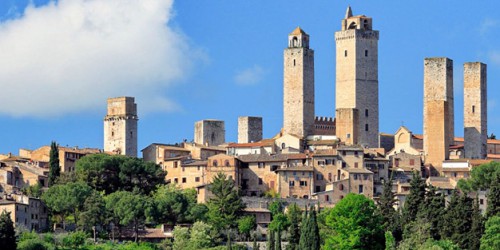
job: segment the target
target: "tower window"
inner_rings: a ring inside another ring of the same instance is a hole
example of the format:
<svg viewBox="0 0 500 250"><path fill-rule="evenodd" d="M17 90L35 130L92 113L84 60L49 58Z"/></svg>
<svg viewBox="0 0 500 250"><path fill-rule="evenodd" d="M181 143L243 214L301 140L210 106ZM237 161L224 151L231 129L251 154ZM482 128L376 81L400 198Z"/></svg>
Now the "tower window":
<svg viewBox="0 0 500 250"><path fill-rule="evenodd" d="M293 62L293 66L296 66L296 60L294 58Z"/></svg>
<svg viewBox="0 0 500 250"><path fill-rule="evenodd" d="M365 109L365 117L368 117L369 112L368 109Z"/></svg>
<svg viewBox="0 0 500 250"><path fill-rule="evenodd" d="M365 131L369 131L369 125L367 124L365 124Z"/></svg>
<svg viewBox="0 0 500 250"><path fill-rule="evenodd" d="M114 131L112 131L111 134L111 136L114 136Z"/></svg>
<svg viewBox="0 0 500 250"><path fill-rule="evenodd" d="M475 106L473 104L472 109L472 113L475 113Z"/></svg>
<svg viewBox="0 0 500 250"><path fill-rule="evenodd" d="M368 50L365 50L365 57L368 57Z"/></svg>
<svg viewBox="0 0 500 250"><path fill-rule="evenodd" d="M345 57L347 57L348 53L346 49L344 52Z"/></svg>

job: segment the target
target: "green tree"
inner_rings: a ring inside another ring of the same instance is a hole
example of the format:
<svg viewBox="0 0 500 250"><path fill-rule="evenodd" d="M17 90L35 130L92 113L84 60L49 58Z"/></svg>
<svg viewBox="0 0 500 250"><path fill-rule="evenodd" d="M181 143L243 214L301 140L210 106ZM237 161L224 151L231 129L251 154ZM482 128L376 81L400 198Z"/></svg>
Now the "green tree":
<svg viewBox="0 0 500 250"><path fill-rule="evenodd" d="M489 218L486 223L485 231L480 241L480 249L483 250L496 249L500 249L500 216L496 215Z"/></svg>
<svg viewBox="0 0 500 250"><path fill-rule="evenodd" d="M479 207L479 200L476 196L476 198L473 205L471 230L468 235L469 239L469 243L470 249L479 249L480 247L480 239L484 232L484 219L481 213L481 211Z"/></svg>
<svg viewBox="0 0 500 250"><path fill-rule="evenodd" d="M275 232L276 236L276 244L275 249L278 250L282 250L282 245L281 232L281 228L280 228Z"/></svg>
<svg viewBox="0 0 500 250"><path fill-rule="evenodd" d="M441 238L439 225L442 224L445 206L445 199L443 195L439 193L437 189L433 186L429 186L429 187L426 193L425 201L421 207L420 211L418 213L418 217L424 217L426 222L430 223L430 233L431 237L435 240L439 240Z"/></svg>
<svg viewBox="0 0 500 250"><path fill-rule="evenodd" d="M189 240L190 237L189 232L189 228L185 227L177 226L175 226L173 232L174 240L173 249L176 250L183 250L188 248Z"/></svg>
<svg viewBox="0 0 500 250"><path fill-rule="evenodd" d="M362 195L350 193L335 206L330 212L326 219L327 225L333 229L334 233L327 238L324 249L384 249L384 232L381 223L382 220L376 211L376 207L373 201Z"/></svg>
<svg viewBox="0 0 500 250"><path fill-rule="evenodd" d="M199 222L195 222L190 230L190 238L188 246L188 249L194 249L192 250L200 249L204 249L212 246L212 240L210 234L211 229L212 231L212 227L204 222L198 221Z"/></svg>
<svg viewBox="0 0 500 250"><path fill-rule="evenodd" d="M49 162L49 170L48 181L48 185L51 186L56 182L56 180L60 175L61 170L60 168L59 151L58 146L55 141L51 141L51 147L49 157L50 155Z"/></svg>
<svg viewBox="0 0 500 250"><path fill-rule="evenodd" d="M309 223L310 223L307 206L306 205L302 218L300 226L300 234L299 245L299 249L308 249L311 245L311 241L310 228Z"/></svg>
<svg viewBox="0 0 500 250"><path fill-rule="evenodd" d="M333 229L328 226L326 222L326 219L329 214L330 214L331 208L325 208L321 210L317 217L318 223L318 227L320 232L320 236L321 244L323 247L325 245L325 241L330 235L334 234L334 233Z"/></svg>
<svg viewBox="0 0 500 250"><path fill-rule="evenodd" d="M391 232L391 236L394 236L397 241L400 241L402 237L402 231L400 223L400 216L398 212L394 208L396 201L394 194L392 191L392 177L383 183L383 191L378 201L378 209L379 215L381 216L383 229L387 231Z"/></svg>
<svg viewBox="0 0 500 250"><path fill-rule="evenodd" d="M268 235L267 250L275 250L276 243L275 236L275 232L270 230L268 230Z"/></svg>
<svg viewBox="0 0 500 250"><path fill-rule="evenodd" d="M2 249L9 250L15 250L17 246L16 241L14 226L13 222L10 217L11 213L4 210L3 210L0 216L0 246L2 246Z"/></svg>
<svg viewBox="0 0 500 250"><path fill-rule="evenodd" d="M495 181L500 173L500 162L491 161L490 163L481 165L477 167L472 168L470 178L460 180L457 185L463 191L471 191L486 190L490 188L494 184L499 182Z"/></svg>
<svg viewBox="0 0 500 250"><path fill-rule="evenodd" d="M443 218L441 228L442 230L441 235L444 239L448 239L455 243L461 248L466 249L470 249L471 238L470 240L471 234L473 211L473 200L464 194L458 195L457 192L454 192L451 197L450 203L446 209Z"/></svg>
<svg viewBox="0 0 500 250"><path fill-rule="evenodd" d="M43 192L42 191L42 186L38 181L36 184L32 185L28 186L30 187L23 188L22 192L27 195L27 196L36 198L40 198Z"/></svg>
<svg viewBox="0 0 500 250"><path fill-rule="evenodd" d="M487 209L486 212L486 217L488 218L500 214L500 174L497 173L495 180L490 186L487 197L488 203Z"/></svg>
<svg viewBox="0 0 500 250"><path fill-rule="evenodd" d="M187 222L186 218L188 214L189 210L189 201L188 199L181 189L174 185L168 184L170 185L163 185L159 186L157 190L153 192L153 205L152 214L148 215L156 221L162 223L171 223L175 225L179 222Z"/></svg>
<svg viewBox="0 0 500 250"><path fill-rule="evenodd" d="M385 234L385 250L395 250L396 248L396 241L394 237L390 231L386 231Z"/></svg>
<svg viewBox="0 0 500 250"><path fill-rule="evenodd" d="M426 185L424 181L419 174L415 171L413 175L412 179L410 183L410 192L405 201L403 211L402 217L402 221L403 225L408 225L411 221L415 221L417 217L418 212L420 208L425 201Z"/></svg>
<svg viewBox="0 0 500 250"><path fill-rule="evenodd" d="M310 220L308 224L310 233L309 234L311 237L311 245L309 249L314 250L319 250L320 248L320 238L318 226L317 221L317 217L316 212L314 207L311 207L311 211L310 213L309 220Z"/></svg>
<svg viewBox="0 0 500 250"><path fill-rule="evenodd" d="M83 210L80 214L80 225L84 231L88 232L92 231L93 227L98 228L104 228L108 215L106 208L106 204L101 194L95 191L94 190L85 200L83 206Z"/></svg>
<svg viewBox="0 0 500 250"><path fill-rule="evenodd" d="M300 228L299 226L301 222L301 214L302 212L299 206L295 203L289 205L287 211L287 215L289 223L289 237L288 242L287 249L292 250L298 250L300 238Z"/></svg>
<svg viewBox="0 0 500 250"><path fill-rule="evenodd" d="M84 203L88 196L92 193L92 189L84 183L80 182L70 183L63 185L55 185L51 187L42 195L42 199L52 213L56 214L61 216L61 220L64 224L64 218L68 215L73 215L75 225L78 225L79 212L82 211Z"/></svg>
<svg viewBox="0 0 500 250"><path fill-rule="evenodd" d="M106 205L107 210L114 215L114 217L119 219L119 223L124 226L130 225L134 228L135 234L135 243L138 239L139 227L145 223L146 217L146 213L150 208L150 202L148 198L143 195L139 194L135 194L131 192L125 191L119 191L109 195L105 197Z"/></svg>
<svg viewBox="0 0 500 250"><path fill-rule="evenodd" d="M226 175L222 173L217 173L209 187L209 189L213 196L208 202L208 222L219 232L225 229L228 239L230 239L229 229L235 228L237 224L237 220L240 216L245 206L236 188L233 180L226 178Z"/></svg>
<svg viewBox="0 0 500 250"><path fill-rule="evenodd" d="M245 216L239 219L238 222L238 231L247 239L249 238L250 232L256 228L256 221L255 216L249 215L251 216Z"/></svg>

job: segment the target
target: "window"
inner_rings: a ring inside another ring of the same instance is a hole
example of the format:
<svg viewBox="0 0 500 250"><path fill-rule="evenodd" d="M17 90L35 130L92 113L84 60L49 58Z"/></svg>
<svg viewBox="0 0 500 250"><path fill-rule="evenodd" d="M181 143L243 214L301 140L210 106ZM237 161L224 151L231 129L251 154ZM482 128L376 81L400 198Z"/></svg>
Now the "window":
<svg viewBox="0 0 500 250"><path fill-rule="evenodd" d="M369 113L368 109L365 109L365 117L368 117L368 113Z"/></svg>
<svg viewBox="0 0 500 250"><path fill-rule="evenodd" d="M347 135L346 133L346 138L350 138L351 136L351 134L349 132Z"/></svg>
<svg viewBox="0 0 500 250"><path fill-rule="evenodd" d="M342 155L345 156L346 156L346 151L342 151Z"/></svg>
<svg viewBox="0 0 500 250"><path fill-rule="evenodd" d="M300 186L307 186L307 181L300 181Z"/></svg>
<svg viewBox="0 0 500 250"><path fill-rule="evenodd" d="M259 178L258 180L258 184L261 185L263 184L263 182L262 178Z"/></svg>
<svg viewBox="0 0 500 250"><path fill-rule="evenodd" d="M185 170L185 167L182 167L182 172L186 171Z"/></svg>
<svg viewBox="0 0 500 250"><path fill-rule="evenodd" d="M328 180L331 181L332 181L332 174L330 173L328 173Z"/></svg>
<svg viewBox="0 0 500 250"><path fill-rule="evenodd" d="M325 195L325 201L327 201L328 203L329 199L329 195Z"/></svg>
<svg viewBox="0 0 500 250"><path fill-rule="evenodd" d="M174 166L172 167L177 168L178 166L178 162L176 161L174 161Z"/></svg>
<svg viewBox="0 0 500 250"><path fill-rule="evenodd" d="M174 183L178 183L178 178L174 178Z"/></svg>
<svg viewBox="0 0 500 250"><path fill-rule="evenodd" d="M367 124L365 124L365 131L369 131L369 125Z"/></svg>
<svg viewBox="0 0 500 250"><path fill-rule="evenodd" d="M363 174L364 180L369 180L369 175L368 174L364 174L364 176Z"/></svg>
<svg viewBox="0 0 500 250"><path fill-rule="evenodd" d="M291 187L295 186L295 185L294 181L289 181L289 186Z"/></svg>
<svg viewBox="0 0 500 250"><path fill-rule="evenodd" d="M342 168L345 168L346 166L346 162L342 162Z"/></svg>
<svg viewBox="0 0 500 250"><path fill-rule="evenodd" d="M368 50L365 50L365 57L368 57Z"/></svg>
<svg viewBox="0 0 500 250"><path fill-rule="evenodd" d="M112 131L111 134L111 136L114 136L114 131Z"/></svg>
<svg viewBox="0 0 500 250"><path fill-rule="evenodd" d="M415 163L414 159L410 159L410 163L408 163L412 166L416 165L415 164Z"/></svg>
<svg viewBox="0 0 500 250"><path fill-rule="evenodd" d="M264 168L265 166L266 165L262 162L259 162L258 164L258 168Z"/></svg>
<svg viewBox="0 0 500 250"><path fill-rule="evenodd" d="M360 195L361 194L363 193L363 185L359 185L359 189L358 187L359 191L358 189Z"/></svg>
<svg viewBox="0 0 500 250"><path fill-rule="evenodd" d="M457 177L457 173L455 172L453 172L452 175L453 177Z"/></svg>
<svg viewBox="0 0 500 250"><path fill-rule="evenodd" d="M281 144L281 149L285 149L286 148L286 144L284 143Z"/></svg>
<svg viewBox="0 0 500 250"><path fill-rule="evenodd" d="M197 166L197 170L199 171L200 170L200 166Z"/></svg>
<svg viewBox="0 0 500 250"><path fill-rule="evenodd" d="M212 162L213 166L217 167L216 166L218 165L217 160L213 160L213 164Z"/></svg>
<svg viewBox="0 0 500 250"><path fill-rule="evenodd" d="M340 200L344 198L344 196L342 195L338 198L340 198Z"/></svg>
<svg viewBox="0 0 500 250"><path fill-rule="evenodd" d="M295 170L293 173L293 174L295 177L297 173L296 172Z"/></svg>
<svg viewBox="0 0 500 250"><path fill-rule="evenodd" d="M480 205L484 205L484 200L482 199L479 200Z"/></svg>
<svg viewBox="0 0 500 250"><path fill-rule="evenodd" d="M224 166L225 165L227 167L231 166L230 165L230 164L229 160L225 160Z"/></svg>
<svg viewBox="0 0 500 250"><path fill-rule="evenodd" d="M354 180L358 180L358 175L356 174L353 175Z"/></svg>
<svg viewBox="0 0 500 250"><path fill-rule="evenodd" d="M473 104L472 109L472 113L475 113L475 106Z"/></svg>
<svg viewBox="0 0 500 250"><path fill-rule="evenodd" d="M355 168L358 168L358 162L355 162L354 165Z"/></svg>
<svg viewBox="0 0 500 250"><path fill-rule="evenodd" d="M318 173L316 177L317 180L323 180L323 175L319 173Z"/></svg>
<svg viewBox="0 0 500 250"><path fill-rule="evenodd" d="M348 53L346 49L344 52L345 57L347 57Z"/></svg>
<svg viewBox="0 0 500 250"><path fill-rule="evenodd" d="M183 177L182 179L182 183L186 183L187 181L186 177Z"/></svg>
<svg viewBox="0 0 500 250"><path fill-rule="evenodd" d="M296 60L294 58L293 62L293 66L296 66Z"/></svg>
<svg viewBox="0 0 500 250"><path fill-rule="evenodd" d="M342 191L344 190L344 188L343 184L339 184L339 190Z"/></svg>
<svg viewBox="0 0 500 250"><path fill-rule="evenodd" d="M200 182L200 177L195 177L195 182Z"/></svg>

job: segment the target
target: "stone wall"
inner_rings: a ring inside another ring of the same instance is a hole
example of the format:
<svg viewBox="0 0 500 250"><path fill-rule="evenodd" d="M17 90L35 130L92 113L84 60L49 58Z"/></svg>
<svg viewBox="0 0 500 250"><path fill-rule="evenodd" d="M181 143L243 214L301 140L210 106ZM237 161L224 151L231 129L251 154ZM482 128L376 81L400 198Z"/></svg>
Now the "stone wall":
<svg viewBox="0 0 500 250"><path fill-rule="evenodd" d="M104 119L104 150L108 152L113 152L134 157L137 157L137 123L138 119L137 114L137 108L133 97L120 97L116 98L108 98L108 112Z"/></svg>
<svg viewBox="0 0 500 250"><path fill-rule="evenodd" d="M256 142L262 140L262 129L263 131L262 117L256 117L244 116L238 118L238 143L245 143Z"/></svg>
<svg viewBox="0 0 500 250"><path fill-rule="evenodd" d="M487 152L487 67L484 63L476 62L474 63L465 63L464 66L464 140L465 158L480 159L486 158Z"/></svg>
<svg viewBox="0 0 500 250"><path fill-rule="evenodd" d="M224 121L218 120L202 120L195 123L195 127L194 140L195 143L207 146L217 146L225 143L225 125Z"/></svg>

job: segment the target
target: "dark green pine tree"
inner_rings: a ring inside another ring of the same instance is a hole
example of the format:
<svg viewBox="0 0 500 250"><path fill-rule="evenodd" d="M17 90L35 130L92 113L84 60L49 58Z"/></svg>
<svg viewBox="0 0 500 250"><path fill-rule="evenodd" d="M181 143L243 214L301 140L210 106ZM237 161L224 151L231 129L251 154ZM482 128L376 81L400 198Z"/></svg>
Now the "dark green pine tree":
<svg viewBox="0 0 500 250"><path fill-rule="evenodd" d="M491 217L496 215L500 215L500 174L495 175L495 179L492 183L488 192L487 198L488 202L488 204L486 212L486 217L487 219Z"/></svg>
<svg viewBox="0 0 500 250"><path fill-rule="evenodd" d="M309 249L309 248L311 245L311 237L309 234L309 221L310 223L308 214L307 205L303 214L302 221L300 227L300 233L299 248L300 250L304 250Z"/></svg>
<svg viewBox="0 0 500 250"><path fill-rule="evenodd" d="M464 194L459 195L455 192L452 196L449 204L444 214L441 227L443 231L442 231L441 235L444 239L448 239L455 243L462 249L472 249L470 243L471 231L472 227L473 207L473 200Z"/></svg>
<svg viewBox="0 0 500 250"><path fill-rule="evenodd" d="M254 234L253 240L253 244L252 249L254 250L259 249L257 241L257 234Z"/></svg>
<svg viewBox="0 0 500 250"><path fill-rule="evenodd" d="M275 235L273 231L269 230L268 231L268 235L267 250L275 250Z"/></svg>
<svg viewBox="0 0 500 250"><path fill-rule="evenodd" d="M49 163L49 168L48 185L51 186L56 182L56 180L60 175L60 169L59 152L58 147L55 141L52 141L51 144L50 156Z"/></svg>
<svg viewBox="0 0 500 250"><path fill-rule="evenodd" d="M426 185L424 180L423 180L418 172L414 171L410 185L411 185L409 194L406 198L403 210L402 221L403 225L407 225L411 222L415 221L417 217L418 212L425 200Z"/></svg>
<svg viewBox="0 0 500 250"><path fill-rule="evenodd" d="M392 191L392 176L388 180L384 182L383 187L383 191L378 201L378 211L382 219L382 223L384 231L389 231L394 238L399 242L402 238L402 231L400 221L400 217L399 212L394 209L394 205L396 201L394 194Z"/></svg>
<svg viewBox="0 0 500 250"><path fill-rule="evenodd" d="M472 221L471 230L469 234L468 233L469 239L469 243L470 249L479 249L480 247L480 240L484 232L484 225L485 221L480 211L478 197L474 202L472 214Z"/></svg>
<svg viewBox="0 0 500 250"><path fill-rule="evenodd" d="M429 229L431 237L435 240L441 240L440 228L439 228L445 212L445 199L443 195L437 192L438 191L435 187L431 185L426 192L426 196L425 201L419 212L418 216L422 218L426 221L430 223L430 229Z"/></svg>
<svg viewBox="0 0 500 250"><path fill-rule="evenodd" d="M314 250L319 250L320 248L320 241L319 228L318 228L316 212L314 207L311 207L311 211L310 213L308 226L309 226L310 233L309 233L311 237L311 244L309 249Z"/></svg>
<svg viewBox="0 0 500 250"><path fill-rule="evenodd" d="M275 232L276 234L276 244L275 249L278 250L282 250L281 244L282 246L281 237L281 228L277 228L279 229Z"/></svg>
<svg viewBox="0 0 500 250"><path fill-rule="evenodd" d="M14 226L13 222L10 217L10 212L6 212L5 210L1 213L0 218L0 243L1 249L8 250L16 250L17 247Z"/></svg>
<svg viewBox="0 0 500 250"><path fill-rule="evenodd" d="M299 226L301 218L301 212L302 214L300 207L295 203L294 203L288 207L287 216L290 223L289 230L289 238L288 242L287 249L292 250L299 250L300 232L300 228Z"/></svg>

